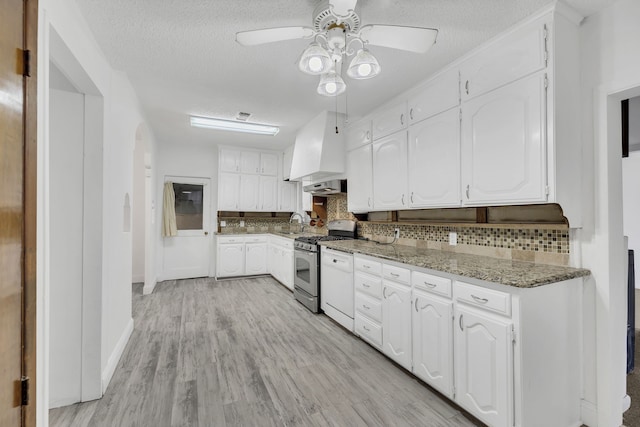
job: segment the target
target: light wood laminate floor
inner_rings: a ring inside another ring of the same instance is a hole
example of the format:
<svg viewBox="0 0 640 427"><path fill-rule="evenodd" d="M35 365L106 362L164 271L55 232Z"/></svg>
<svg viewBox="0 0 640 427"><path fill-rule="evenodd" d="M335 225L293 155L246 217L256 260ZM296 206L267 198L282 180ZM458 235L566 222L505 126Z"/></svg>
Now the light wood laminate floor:
<svg viewBox="0 0 640 427"><path fill-rule="evenodd" d="M103 399L50 410L51 426L325 426L475 426L460 411L365 343L341 328L324 315L314 315L294 300L292 294L270 277L221 281L205 278L158 283L153 295L141 296L141 285L134 285L133 306L135 329Z"/></svg>

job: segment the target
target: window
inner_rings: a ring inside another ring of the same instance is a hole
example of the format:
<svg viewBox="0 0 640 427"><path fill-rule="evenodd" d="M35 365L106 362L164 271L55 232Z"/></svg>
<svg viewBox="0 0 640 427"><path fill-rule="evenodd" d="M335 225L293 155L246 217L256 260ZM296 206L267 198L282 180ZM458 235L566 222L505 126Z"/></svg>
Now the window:
<svg viewBox="0 0 640 427"><path fill-rule="evenodd" d="M173 187L175 195L175 209L177 230L203 230L203 185L173 183Z"/></svg>

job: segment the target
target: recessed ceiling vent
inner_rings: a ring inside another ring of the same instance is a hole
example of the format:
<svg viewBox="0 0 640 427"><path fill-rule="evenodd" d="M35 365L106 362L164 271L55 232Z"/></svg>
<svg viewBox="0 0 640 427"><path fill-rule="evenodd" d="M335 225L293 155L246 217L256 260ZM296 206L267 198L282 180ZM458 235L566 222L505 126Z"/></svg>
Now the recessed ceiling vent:
<svg viewBox="0 0 640 427"><path fill-rule="evenodd" d="M242 121L245 122L250 118L251 114L252 113L240 112L239 112L236 118L238 121Z"/></svg>

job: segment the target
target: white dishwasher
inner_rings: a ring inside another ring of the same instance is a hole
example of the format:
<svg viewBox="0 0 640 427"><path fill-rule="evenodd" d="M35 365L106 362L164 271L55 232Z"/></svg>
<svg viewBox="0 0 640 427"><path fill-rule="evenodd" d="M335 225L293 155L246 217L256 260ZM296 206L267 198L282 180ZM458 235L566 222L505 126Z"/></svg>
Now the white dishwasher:
<svg viewBox="0 0 640 427"><path fill-rule="evenodd" d="M329 249L323 246L321 250L321 266L320 270L321 284L321 292L320 297L322 310L330 317L348 330L353 332L354 328L354 298L353 275L353 255L351 254Z"/></svg>

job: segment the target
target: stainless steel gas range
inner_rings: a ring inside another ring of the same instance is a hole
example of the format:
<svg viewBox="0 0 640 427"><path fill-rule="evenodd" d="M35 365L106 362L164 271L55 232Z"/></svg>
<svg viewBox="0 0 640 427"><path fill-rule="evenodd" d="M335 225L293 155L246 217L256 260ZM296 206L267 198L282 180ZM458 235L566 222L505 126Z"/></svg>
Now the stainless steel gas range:
<svg viewBox="0 0 640 427"><path fill-rule="evenodd" d="M320 313L320 277L321 273L320 268L320 248L319 243L323 241L353 239L356 238L356 222L349 220L335 220L327 224L328 235L324 236L306 236L296 238L294 242L295 256L294 293L294 297L311 311L315 313Z"/></svg>

